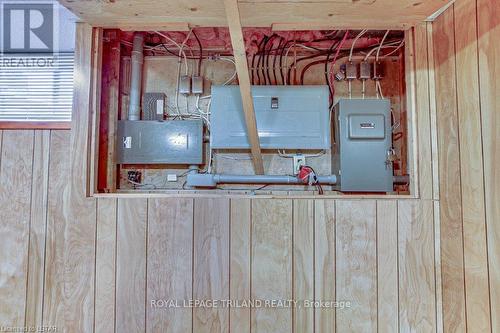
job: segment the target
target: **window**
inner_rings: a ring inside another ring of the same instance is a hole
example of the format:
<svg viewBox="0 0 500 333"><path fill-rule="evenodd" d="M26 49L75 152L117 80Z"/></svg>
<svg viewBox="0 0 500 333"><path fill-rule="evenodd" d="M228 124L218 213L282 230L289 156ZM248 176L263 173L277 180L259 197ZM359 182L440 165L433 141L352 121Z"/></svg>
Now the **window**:
<svg viewBox="0 0 500 333"><path fill-rule="evenodd" d="M75 37L75 18L69 11L56 2L49 0L40 7L40 2L23 1L20 5L19 1L0 0L2 18L10 18L10 24L5 24L2 33L2 46L0 56L0 128L70 128L73 94L74 51ZM30 31L23 31L27 25L24 20L29 20L33 12L37 12L43 19L43 24L50 24L51 34L45 35L34 30Z"/></svg>

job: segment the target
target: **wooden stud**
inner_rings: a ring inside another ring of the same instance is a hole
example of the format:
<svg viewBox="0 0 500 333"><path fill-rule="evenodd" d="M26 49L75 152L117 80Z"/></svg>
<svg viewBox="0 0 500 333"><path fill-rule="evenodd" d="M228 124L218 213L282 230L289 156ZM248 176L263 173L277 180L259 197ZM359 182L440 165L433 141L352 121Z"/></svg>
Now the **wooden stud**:
<svg viewBox="0 0 500 333"><path fill-rule="evenodd" d="M91 73L89 73L89 81L91 82L90 91L90 99L88 103L88 110L85 110L89 117L90 123L89 127L85 123L83 127L89 132L88 145L83 146L84 149L89 149L89 153L92 158L88 162L88 168L87 173L89 174L85 191L87 196L91 196L95 193L98 193L98 188L100 180L99 169L99 164L106 163L106 159L102 163L100 156L101 151L100 147L101 141L101 95L104 91L106 95L106 90L102 88L103 48L103 28L94 28L92 34L92 43L91 50L92 54L91 67ZM107 143L107 138L104 134L103 142ZM72 123L73 127L82 125ZM105 120L104 125L108 124ZM84 110L80 110L81 114Z"/></svg>
<svg viewBox="0 0 500 333"><path fill-rule="evenodd" d="M420 188L419 184L420 180L418 170L418 162L419 154L417 124L416 80L415 59L415 44L414 29L409 29L404 32L405 38L404 36L405 42L404 46L405 50L405 62L404 66L406 82L406 97L404 101L407 111L406 124L403 124L403 133L405 128L407 135L408 157L408 170L410 177L410 193L414 194L416 197L420 197Z"/></svg>
<svg viewBox="0 0 500 333"><path fill-rule="evenodd" d="M64 226L64 261L65 269L64 280L65 314L64 319L67 331L91 331L94 323L93 311L94 307L95 252L96 214L96 200L88 198L90 186L87 173L90 169L88 157L91 152L89 139L90 133L89 115L92 111L93 102L91 101L93 76L96 63L93 54L98 31L87 24L77 23L76 34L74 87L72 121L69 161L70 165L70 191L64 199L64 203L67 207Z"/></svg>
<svg viewBox="0 0 500 333"><path fill-rule="evenodd" d="M245 120L248 138L250 143L253 162L256 174L264 174L264 170L258 134L253 101L245 45L242 32L239 9L237 0L224 0L225 7L236 66Z"/></svg>
<svg viewBox="0 0 500 333"><path fill-rule="evenodd" d="M97 190L107 192L115 192L117 188L116 180L117 172L115 144L118 118L119 108L119 83L121 58L120 45L120 33L117 29L112 31L106 31L102 45L102 80L100 85L101 97L99 103L99 132L97 145L98 147L98 169L97 173L98 177Z"/></svg>
<svg viewBox="0 0 500 333"><path fill-rule="evenodd" d="M414 29L415 58L416 106L417 133L418 141L413 143L413 149L418 151L419 192L420 198L425 200L432 199L433 191L431 137L429 94L429 78L427 44L427 34L426 23L417 25Z"/></svg>

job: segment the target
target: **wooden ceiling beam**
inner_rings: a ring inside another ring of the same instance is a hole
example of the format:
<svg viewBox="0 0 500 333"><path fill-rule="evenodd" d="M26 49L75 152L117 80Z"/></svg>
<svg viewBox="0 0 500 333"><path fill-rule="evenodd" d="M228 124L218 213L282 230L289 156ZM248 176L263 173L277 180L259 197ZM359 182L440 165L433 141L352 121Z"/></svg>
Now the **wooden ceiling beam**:
<svg viewBox="0 0 500 333"><path fill-rule="evenodd" d="M256 120L252 95L248 64L242 30L239 10L237 0L224 0L225 9L227 18L236 67L238 77L243 109L244 112L247 134L250 144L255 173L260 175L264 174L264 170L259 138L256 124Z"/></svg>

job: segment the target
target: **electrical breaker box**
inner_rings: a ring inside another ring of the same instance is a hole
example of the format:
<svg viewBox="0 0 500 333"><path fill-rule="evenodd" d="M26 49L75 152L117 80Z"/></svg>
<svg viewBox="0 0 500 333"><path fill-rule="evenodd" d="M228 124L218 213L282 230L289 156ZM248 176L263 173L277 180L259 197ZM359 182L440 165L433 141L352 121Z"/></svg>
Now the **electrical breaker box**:
<svg viewBox="0 0 500 333"><path fill-rule="evenodd" d="M337 176L340 191L347 192L393 192L393 174L392 163L388 161L392 143L391 116L390 101L386 99L344 99L339 101L334 108L334 128L332 156L332 173Z"/></svg>
<svg viewBox="0 0 500 333"><path fill-rule="evenodd" d="M266 149L330 149L330 127L329 94L328 86L253 86L252 91L257 127L261 148ZM247 133L239 86L212 86L211 115L211 147L215 149L250 149Z"/></svg>
<svg viewBox="0 0 500 333"><path fill-rule="evenodd" d="M154 121L134 121L122 120L118 122L117 141L117 163L122 164L203 164L203 124L201 120L184 120Z"/></svg>

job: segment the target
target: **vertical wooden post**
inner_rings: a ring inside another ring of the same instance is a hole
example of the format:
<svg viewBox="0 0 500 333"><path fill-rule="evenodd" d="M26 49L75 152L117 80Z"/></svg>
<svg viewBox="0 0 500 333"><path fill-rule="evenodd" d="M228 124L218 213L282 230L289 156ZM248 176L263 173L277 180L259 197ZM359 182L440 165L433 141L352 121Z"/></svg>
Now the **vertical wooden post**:
<svg viewBox="0 0 500 333"><path fill-rule="evenodd" d="M263 174L264 171L259 139L257 129L253 102L246 54L241 25L239 10L237 0L224 0L225 7L231 39L238 77L248 137L249 139L254 167L256 174Z"/></svg>

